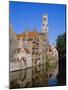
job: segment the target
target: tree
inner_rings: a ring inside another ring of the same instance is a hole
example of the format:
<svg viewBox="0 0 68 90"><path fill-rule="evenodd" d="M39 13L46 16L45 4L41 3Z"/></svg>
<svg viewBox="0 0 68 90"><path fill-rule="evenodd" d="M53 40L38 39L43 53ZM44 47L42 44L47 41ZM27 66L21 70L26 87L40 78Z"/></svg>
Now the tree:
<svg viewBox="0 0 68 90"><path fill-rule="evenodd" d="M59 55L59 68L58 81L59 85L66 85L66 33L63 34L58 36L56 43L56 47L58 51Z"/></svg>
<svg viewBox="0 0 68 90"><path fill-rule="evenodd" d="M59 55L63 55L66 54L66 33L62 34L64 35L59 35L57 39L56 48L58 49Z"/></svg>

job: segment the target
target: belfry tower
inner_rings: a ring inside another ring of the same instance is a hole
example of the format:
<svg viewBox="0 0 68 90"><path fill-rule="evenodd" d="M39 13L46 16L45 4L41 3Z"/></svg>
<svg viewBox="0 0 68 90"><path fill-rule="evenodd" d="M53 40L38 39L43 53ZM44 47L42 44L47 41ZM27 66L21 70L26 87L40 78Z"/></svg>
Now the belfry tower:
<svg viewBox="0 0 68 90"><path fill-rule="evenodd" d="M45 31L45 29L48 29L48 16L47 15L43 15L43 24L42 22L43 26L42 24L43 30L41 31Z"/></svg>
<svg viewBox="0 0 68 90"><path fill-rule="evenodd" d="M42 42L42 62L45 63L46 63L47 52L48 44L48 16L47 15L43 15L42 22L41 34Z"/></svg>
<svg viewBox="0 0 68 90"><path fill-rule="evenodd" d="M45 34L47 40L48 38L48 16L47 15L43 15L42 22L42 31L41 32Z"/></svg>

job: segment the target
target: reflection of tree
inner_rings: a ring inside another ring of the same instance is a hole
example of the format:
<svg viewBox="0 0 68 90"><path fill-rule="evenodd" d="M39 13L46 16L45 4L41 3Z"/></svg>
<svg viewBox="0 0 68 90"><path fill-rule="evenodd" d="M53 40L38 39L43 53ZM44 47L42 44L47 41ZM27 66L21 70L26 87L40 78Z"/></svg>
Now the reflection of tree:
<svg viewBox="0 0 68 90"><path fill-rule="evenodd" d="M64 35L59 35L57 39L56 46L57 50L58 48L59 58L59 70L58 81L60 85L65 85L66 83L66 33L62 34Z"/></svg>

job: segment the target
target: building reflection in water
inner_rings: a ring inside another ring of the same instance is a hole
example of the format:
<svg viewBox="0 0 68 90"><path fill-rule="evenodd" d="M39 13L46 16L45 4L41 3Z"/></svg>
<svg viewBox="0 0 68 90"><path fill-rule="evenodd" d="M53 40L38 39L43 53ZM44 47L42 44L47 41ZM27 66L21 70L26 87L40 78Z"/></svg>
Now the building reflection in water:
<svg viewBox="0 0 68 90"><path fill-rule="evenodd" d="M44 86L42 87L47 86L48 86L48 80L50 76L49 76L47 71L46 73L46 65L44 64L42 65L40 65L30 68L24 70L13 72L10 73L10 88L22 88L35 87L39 87Z"/></svg>

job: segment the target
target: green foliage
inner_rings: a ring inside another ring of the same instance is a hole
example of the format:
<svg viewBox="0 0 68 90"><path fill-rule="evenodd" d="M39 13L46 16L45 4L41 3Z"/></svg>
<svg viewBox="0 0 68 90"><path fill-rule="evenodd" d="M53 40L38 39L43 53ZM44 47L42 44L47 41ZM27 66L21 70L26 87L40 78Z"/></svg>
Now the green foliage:
<svg viewBox="0 0 68 90"><path fill-rule="evenodd" d="M57 40L56 47L58 51L59 59L59 72L57 80L58 78L58 84L61 85L66 85L66 33L65 33L62 35L58 36Z"/></svg>
<svg viewBox="0 0 68 90"><path fill-rule="evenodd" d="M60 54L64 54L66 51L66 33L62 34L64 35L59 35L57 39L56 48L58 49L59 53Z"/></svg>

